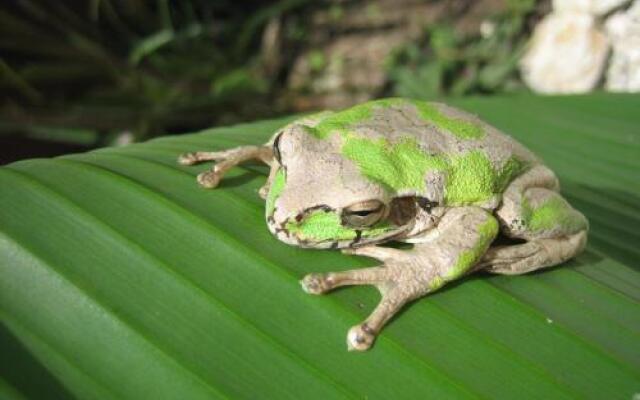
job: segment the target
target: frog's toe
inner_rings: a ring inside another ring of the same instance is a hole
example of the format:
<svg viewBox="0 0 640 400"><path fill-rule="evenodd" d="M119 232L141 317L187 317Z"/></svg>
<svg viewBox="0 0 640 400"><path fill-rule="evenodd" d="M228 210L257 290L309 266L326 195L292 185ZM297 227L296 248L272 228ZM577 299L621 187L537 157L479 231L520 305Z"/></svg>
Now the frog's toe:
<svg viewBox="0 0 640 400"><path fill-rule="evenodd" d="M206 171L201 173L197 176L197 180L199 184L205 188L212 189L210 188L215 188L218 184L220 180L220 176L216 172L212 171Z"/></svg>
<svg viewBox="0 0 640 400"><path fill-rule="evenodd" d="M370 329L366 323L365 323L354 326L350 329L347 335L347 345L348 351L364 351L369 349L372 345L375 340L375 334L372 329Z"/></svg>
<svg viewBox="0 0 640 400"><path fill-rule="evenodd" d="M304 291L311 294L321 294L341 286L350 285L380 285L389 280L388 269L381 267L370 267L345 271L324 273L325 274L315 273L309 274L302 279L301 284Z"/></svg>
<svg viewBox="0 0 640 400"><path fill-rule="evenodd" d="M266 184L260 188L258 192L259 196L266 201L268 194L270 188L268 184Z"/></svg>
<svg viewBox="0 0 640 400"><path fill-rule="evenodd" d="M302 288L306 293L313 294L322 294L331 289L324 274L314 273L305 276L300 282Z"/></svg>
<svg viewBox="0 0 640 400"><path fill-rule="evenodd" d="M182 165L192 165L197 163L198 161L197 153L193 152L188 152L190 153L185 153L181 154L178 158L178 163Z"/></svg>

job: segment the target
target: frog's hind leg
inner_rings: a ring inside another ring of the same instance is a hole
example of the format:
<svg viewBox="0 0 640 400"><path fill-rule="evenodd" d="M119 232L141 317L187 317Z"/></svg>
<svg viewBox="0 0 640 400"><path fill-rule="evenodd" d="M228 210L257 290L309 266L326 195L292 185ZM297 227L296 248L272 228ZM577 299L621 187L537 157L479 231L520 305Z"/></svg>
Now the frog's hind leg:
<svg viewBox="0 0 640 400"><path fill-rule="evenodd" d="M217 186L220 180L229 169L243 162L254 159L261 161L270 166L273 159L273 149L269 146L242 146L237 148L216 152L195 152L185 153L179 156L178 162L183 165L191 165L202 162L209 161L217 161L211 170L200 173L197 178L200 185L206 188L213 188Z"/></svg>
<svg viewBox="0 0 640 400"><path fill-rule="evenodd" d="M490 248L485 255L482 260L475 269L483 269L489 272L501 274L514 275L526 273L539 269L552 266L557 265L572 258L582 251L586 243L587 234L586 230L584 230L564 237L545 239L536 239L520 245L504 246L498 246Z"/></svg>
<svg viewBox="0 0 640 400"><path fill-rule="evenodd" d="M507 237L527 240L522 244L490 247L474 269L484 269L490 272L504 274L520 274L562 263L580 253L586 244L588 225L586 218L572 207L558 192L559 187L557 179L551 170L543 166L537 166L515 180L506 190L503 197L503 205L495 212L500 222L502 233Z"/></svg>

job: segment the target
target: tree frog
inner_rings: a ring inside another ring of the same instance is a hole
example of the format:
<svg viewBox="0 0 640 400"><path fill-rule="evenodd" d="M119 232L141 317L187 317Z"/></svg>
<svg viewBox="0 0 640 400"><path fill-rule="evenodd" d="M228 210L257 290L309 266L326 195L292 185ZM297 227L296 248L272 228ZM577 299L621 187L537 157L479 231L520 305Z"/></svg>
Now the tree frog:
<svg viewBox="0 0 640 400"><path fill-rule="evenodd" d="M519 274L559 264L578 254L586 245L589 221L560 195L558 178L535 155L518 142L475 116L445 104L397 98L367 102L339 112L323 112L299 119L277 131L265 145L245 146L217 152L194 152L181 155L178 163L189 165L204 161L217 161L212 169L198 175L199 185L212 189L232 166L251 159L261 160L270 167L269 179L259 192L266 202L266 224L276 238L290 245L318 249L339 249L348 254L370 257L380 261L380 266L337 272L308 274L301 281L302 289L311 294L322 294L343 285L374 285L381 292L381 300L370 316L347 332L348 350L367 350L385 324L406 304L438 289L447 283L479 270L502 274ZM400 249L381 245L393 241L411 243L412 248Z"/></svg>

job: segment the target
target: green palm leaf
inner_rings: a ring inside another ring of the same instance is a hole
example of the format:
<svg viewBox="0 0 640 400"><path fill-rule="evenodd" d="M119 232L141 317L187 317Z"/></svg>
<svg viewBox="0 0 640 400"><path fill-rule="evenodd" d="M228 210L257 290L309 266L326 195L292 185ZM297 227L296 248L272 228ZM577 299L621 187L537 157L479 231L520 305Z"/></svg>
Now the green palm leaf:
<svg viewBox="0 0 640 400"><path fill-rule="evenodd" d="M629 399L640 390L640 241L639 226L640 96L598 94L584 97L540 98L531 96L463 99L451 102L476 113L528 145L559 173L566 197L589 217L592 229L588 251L563 267L519 277L476 275L413 304L387 327L371 351L361 354L346 353L345 331L366 316L379 297L373 288L353 287L320 298L303 293L297 282L305 273L368 266L373 262L328 251L301 250L279 242L267 232L257 190L265 179L265 169L251 166L234 170L216 191L201 190L193 179L200 168L177 166L177 153L204 148L218 149L263 141L287 119L213 129L196 134L163 138L137 145L51 159L22 161L0 169L0 313L4 328L0 333L2 355L0 397L17 398L315 398L558 398Z"/></svg>

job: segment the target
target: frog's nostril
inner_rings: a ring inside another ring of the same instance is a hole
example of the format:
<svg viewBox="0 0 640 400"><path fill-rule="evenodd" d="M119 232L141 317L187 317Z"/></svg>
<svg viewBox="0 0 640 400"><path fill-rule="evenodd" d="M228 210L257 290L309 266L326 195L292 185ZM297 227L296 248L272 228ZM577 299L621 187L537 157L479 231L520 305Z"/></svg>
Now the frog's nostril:
<svg viewBox="0 0 640 400"><path fill-rule="evenodd" d="M304 217L302 213L298 214L297 214L295 218L296 222L301 222L303 218Z"/></svg>

